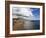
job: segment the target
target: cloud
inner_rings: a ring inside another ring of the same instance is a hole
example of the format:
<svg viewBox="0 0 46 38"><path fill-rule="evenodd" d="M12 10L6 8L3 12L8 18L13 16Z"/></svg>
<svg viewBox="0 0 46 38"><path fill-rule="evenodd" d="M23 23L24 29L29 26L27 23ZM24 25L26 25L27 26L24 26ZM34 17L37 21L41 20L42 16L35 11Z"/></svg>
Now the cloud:
<svg viewBox="0 0 46 38"><path fill-rule="evenodd" d="M32 11L34 11L34 9L26 8L13 8L13 14L14 16L19 15L21 15L17 17L22 18L29 20L39 20L39 18L34 15Z"/></svg>
<svg viewBox="0 0 46 38"><path fill-rule="evenodd" d="M14 14L21 14L25 16L33 16L32 10L31 10L28 8L14 8L13 11ZM17 12L17 10L18 10L18 11Z"/></svg>

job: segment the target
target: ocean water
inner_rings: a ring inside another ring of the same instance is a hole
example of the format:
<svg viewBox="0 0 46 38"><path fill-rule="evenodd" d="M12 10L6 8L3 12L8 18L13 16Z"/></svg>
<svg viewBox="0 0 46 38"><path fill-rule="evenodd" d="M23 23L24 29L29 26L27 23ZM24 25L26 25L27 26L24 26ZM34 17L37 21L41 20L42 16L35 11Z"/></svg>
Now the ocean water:
<svg viewBox="0 0 46 38"><path fill-rule="evenodd" d="M40 29L40 20L33 20L30 22L33 22L33 26L34 28L32 29L38 30L36 29Z"/></svg>
<svg viewBox="0 0 46 38"><path fill-rule="evenodd" d="M24 25L24 29L27 30L36 30L40 29L40 20L33 20L29 21L25 21Z"/></svg>

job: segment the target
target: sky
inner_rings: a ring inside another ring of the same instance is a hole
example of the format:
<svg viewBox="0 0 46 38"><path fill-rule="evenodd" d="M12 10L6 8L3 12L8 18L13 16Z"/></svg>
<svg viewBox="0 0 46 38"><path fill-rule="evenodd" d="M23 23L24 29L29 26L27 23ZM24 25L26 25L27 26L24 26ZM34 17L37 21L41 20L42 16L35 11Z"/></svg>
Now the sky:
<svg viewBox="0 0 46 38"><path fill-rule="evenodd" d="M39 21L40 17L40 8L31 8L33 11L32 12L34 16L36 19L37 20L38 19Z"/></svg>
<svg viewBox="0 0 46 38"><path fill-rule="evenodd" d="M18 7L20 8L16 7L14 8L13 9L13 14L20 14L24 16L28 16L26 17L28 18L24 17L25 18L31 20L40 20L40 8L28 8L30 7L26 8L22 8Z"/></svg>

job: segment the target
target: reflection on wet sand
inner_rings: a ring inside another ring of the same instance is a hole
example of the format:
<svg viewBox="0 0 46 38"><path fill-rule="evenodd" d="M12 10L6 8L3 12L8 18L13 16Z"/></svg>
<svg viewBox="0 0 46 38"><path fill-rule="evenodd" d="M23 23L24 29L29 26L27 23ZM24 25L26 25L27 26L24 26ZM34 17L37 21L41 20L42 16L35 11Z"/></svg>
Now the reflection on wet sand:
<svg viewBox="0 0 46 38"><path fill-rule="evenodd" d="M19 19L14 18L13 21L13 30L28 30L39 29L40 24L39 26L39 20L27 20L21 19L17 18Z"/></svg>

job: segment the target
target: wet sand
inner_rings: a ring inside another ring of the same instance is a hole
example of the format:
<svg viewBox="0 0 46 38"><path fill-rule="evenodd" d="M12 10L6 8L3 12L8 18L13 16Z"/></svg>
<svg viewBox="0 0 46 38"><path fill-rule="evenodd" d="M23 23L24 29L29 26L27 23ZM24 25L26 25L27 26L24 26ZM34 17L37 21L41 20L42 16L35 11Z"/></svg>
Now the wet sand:
<svg viewBox="0 0 46 38"><path fill-rule="evenodd" d="M34 20L30 20L18 19L13 19L13 30L29 30L40 29L39 27L40 25L38 24L40 24L39 20L35 20L34 22Z"/></svg>

